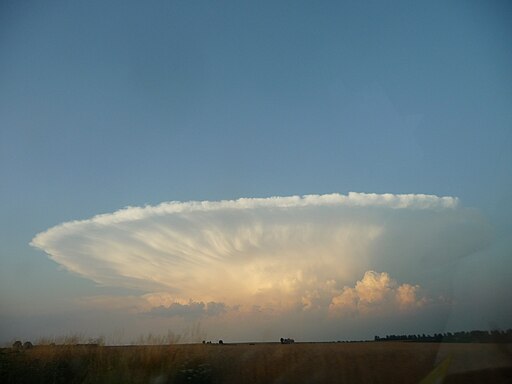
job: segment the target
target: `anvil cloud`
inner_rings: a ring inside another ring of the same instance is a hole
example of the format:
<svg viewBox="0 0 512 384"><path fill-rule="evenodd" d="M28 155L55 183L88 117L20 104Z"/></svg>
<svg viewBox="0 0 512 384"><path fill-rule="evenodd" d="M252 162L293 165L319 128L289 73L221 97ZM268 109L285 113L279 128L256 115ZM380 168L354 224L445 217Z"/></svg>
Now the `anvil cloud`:
<svg viewBox="0 0 512 384"><path fill-rule="evenodd" d="M54 261L67 269L102 285L135 288L145 291L139 311L156 316L198 316L211 317L262 311L277 314L293 311L316 312L332 319L347 315L366 316L391 308L401 311L415 310L428 302L429 288L424 271L445 266L484 247L488 243L489 230L484 220L474 211L460 207L457 198L415 194L406 195L351 193L347 195L336 194L243 199L213 202L168 202L155 206L129 207L110 214L102 214L86 220L63 223L35 236L30 245L45 251Z"/></svg>

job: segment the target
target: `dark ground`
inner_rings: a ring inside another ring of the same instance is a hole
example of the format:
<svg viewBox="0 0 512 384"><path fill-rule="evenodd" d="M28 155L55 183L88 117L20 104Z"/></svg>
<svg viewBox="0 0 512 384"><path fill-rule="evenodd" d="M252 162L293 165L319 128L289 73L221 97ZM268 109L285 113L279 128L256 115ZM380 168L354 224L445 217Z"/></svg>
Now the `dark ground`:
<svg viewBox="0 0 512 384"><path fill-rule="evenodd" d="M457 344L390 342L363 342L359 343L298 343L287 345L272 343L208 345L197 344L161 346L124 346L120 347L84 346L37 346L28 350L0 349L0 383L6 383L208 383L418 383L432 372L438 364L450 356L451 360L444 383L512 383L512 344L483 344L471 343Z"/></svg>

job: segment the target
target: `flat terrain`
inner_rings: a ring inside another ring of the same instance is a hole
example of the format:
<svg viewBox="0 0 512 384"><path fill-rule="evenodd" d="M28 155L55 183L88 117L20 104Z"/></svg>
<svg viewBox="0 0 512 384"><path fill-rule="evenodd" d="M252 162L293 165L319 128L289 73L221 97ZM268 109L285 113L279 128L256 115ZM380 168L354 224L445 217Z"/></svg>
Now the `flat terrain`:
<svg viewBox="0 0 512 384"><path fill-rule="evenodd" d="M512 344L446 343L364 342L358 343L298 343L287 345L269 343L243 344L191 344L187 345L102 347L98 346L37 346L32 349L18 351L8 348L0 350L0 383L193 383L405 383L418 383L425 377L444 359L452 356L445 383L512 383Z"/></svg>

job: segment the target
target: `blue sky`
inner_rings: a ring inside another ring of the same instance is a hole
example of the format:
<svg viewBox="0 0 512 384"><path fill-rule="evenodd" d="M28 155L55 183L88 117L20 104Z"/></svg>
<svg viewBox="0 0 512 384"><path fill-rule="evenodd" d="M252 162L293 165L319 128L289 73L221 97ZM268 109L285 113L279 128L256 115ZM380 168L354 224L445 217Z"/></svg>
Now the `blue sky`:
<svg viewBox="0 0 512 384"><path fill-rule="evenodd" d="M69 273L29 244L37 234L63 222L88 219L98 214L169 201L211 201L279 196L360 192L366 193L421 194L456 197L464 209L473 210L489 225L492 241L459 262L450 293L460 296L460 313L471 313L470 307L488 305L488 317L438 321L436 327L511 327L512 310L505 300L509 295L512 245L509 241L512 187L512 28L509 23L512 7L506 2L303 2L94 2L5 2L0 7L0 248L0 297L2 341L36 332L32 324L39 320L41 334L80 331L72 327L83 298L126 293L126 286L99 286L86 276ZM112 333L115 315L97 311L101 332ZM135 334L146 332L143 319L125 326ZM416 282L382 269L401 284ZM363 278L362 274L345 283L351 288ZM67 303L75 303L77 310L65 309ZM303 337L317 337L306 329ZM339 336L334 330L324 338ZM461 213L459 220L471 220Z"/></svg>

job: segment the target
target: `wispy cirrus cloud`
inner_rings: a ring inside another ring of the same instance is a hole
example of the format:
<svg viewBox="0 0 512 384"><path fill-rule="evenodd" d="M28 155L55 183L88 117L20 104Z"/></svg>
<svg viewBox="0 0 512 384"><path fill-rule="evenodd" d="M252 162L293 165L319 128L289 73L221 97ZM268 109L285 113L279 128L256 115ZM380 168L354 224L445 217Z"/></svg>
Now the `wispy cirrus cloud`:
<svg viewBox="0 0 512 384"><path fill-rule="evenodd" d="M255 308L274 313L287 313L298 308L302 311L315 311L330 318L348 314L362 316L376 313L375 308L392 307L402 310L417 308L426 302L418 284L422 270L448 264L483 247L488 243L490 231L485 221L476 212L461 207L457 198L417 194L406 195L350 193L346 195L337 194L243 199L212 202L169 202L155 206L129 207L110 214L99 215L87 220L63 223L35 236L31 245L44 251L57 263L69 270L103 285L136 288L145 291L137 305L140 311L158 316L214 317L225 316L235 307L238 314L251 311ZM428 286L421 282L422 289L428 294Z"/></svg>

